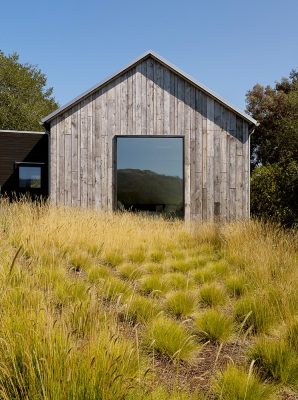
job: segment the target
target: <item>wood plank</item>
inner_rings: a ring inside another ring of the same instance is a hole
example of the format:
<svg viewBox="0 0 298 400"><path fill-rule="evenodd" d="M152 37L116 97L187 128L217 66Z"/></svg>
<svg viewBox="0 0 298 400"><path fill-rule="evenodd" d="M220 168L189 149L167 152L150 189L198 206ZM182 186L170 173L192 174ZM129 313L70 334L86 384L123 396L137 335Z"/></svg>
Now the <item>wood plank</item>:
<svg viewBox="0 0 298 400"><path fill-rule="evenodd" d="M147 63L146 61L141 63L141 75L142 73L141 82L141 134L143 135L147 135Z"/></svg>
<svg viewBox="0 0 298 400"><path fill-rule="evenodd" d="M170 72L167 68L163 68L163 82L164 86L163 95L163 130L165 135L167 135L171 134L170 117L171 119L170 112L170 100L171 96L170 92L171 88L171 77Z"/></svg>
<svg viewBox="0 0 298 400"><path fill-rule="evenodd" d="M50 163L49 167L50 181L50 198L51 202L55 205L57 204L57 119L55 119L55 120L51 122L50 133Z"/></svg>
<svg viewBox="0 0 298 400"><path fill-rule="evenodd" d="M135 134L139 136L142 132L142 64L139 63L136 67L135 86Z"/></svg>
<svg viewBox="0 0 298 400"><path fill-rule="evenodd" d="M81 157L80 166L80 173L81 193L80 206L87 207L87 164L88 148L87 129L87 118L88 120L87 111L87 100L83 100L81 106L81 134L80 153Z"/></svg>
<svg viewBox="0 0 298 400"><path fill-rule="evenodd" d="M147 62L147 134L149 135L153 135L154 133L154 62L152 59L148 59Z"/></svg>
<svg viewBox="0 0 298 400"><path fill-rule="evenodd" d="M78 202L78 106L76 105L72 107L71 120L71 204L75 206L79 205Z"/></svg>
<svg viewBox="0 0 298 400"><path fill-rule="evenodd" d="M65 121L65 117L64 115L60 118L58 118L59 124L59 172L58 170L59 176L59 203L61 204L65 204L65 196L64 198L65 190L65 165L64 167L65 161L64 137L65 133L64 127Z"/></svg>
<svg viewBox="0 0 298 400"><path fill-rule="evenodd" d="M214 219L214 100L207 96L207 217L210 221Z"/></svg>

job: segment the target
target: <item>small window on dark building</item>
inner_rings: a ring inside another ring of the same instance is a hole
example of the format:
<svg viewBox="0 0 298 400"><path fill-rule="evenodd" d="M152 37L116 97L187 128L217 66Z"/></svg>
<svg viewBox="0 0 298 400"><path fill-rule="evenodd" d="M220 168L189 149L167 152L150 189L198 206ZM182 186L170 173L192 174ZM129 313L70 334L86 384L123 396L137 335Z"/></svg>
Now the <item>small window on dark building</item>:
<svg viewBox="0 0 298 400"><path fill-rule="evenodd" d="M43 168L39 165L37 166L29 165L19 165L19 188L24 189L40 189L41 187L41 168Z"/></svg>

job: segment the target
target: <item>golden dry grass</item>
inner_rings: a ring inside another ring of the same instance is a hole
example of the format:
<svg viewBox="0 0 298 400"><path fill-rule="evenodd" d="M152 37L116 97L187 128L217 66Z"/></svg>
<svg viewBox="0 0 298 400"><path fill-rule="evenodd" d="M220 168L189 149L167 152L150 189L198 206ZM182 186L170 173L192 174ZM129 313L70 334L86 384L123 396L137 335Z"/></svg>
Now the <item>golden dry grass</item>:
<svg viewBox="0 0 298 400"><path fill-rule="evenodd" d="M294 339L288 339L296 323L298 311L297 231L285 232L280 228L254 221L241 221L225 225L186 223L175 220L171 221L126 213L101 213L84 209L51 207L47 204L34 204L24 201L10 204L3 198L0 203L0 399L164 399L217 398L223 379L212 383L224 368L228 359L241 367L241 373L229 374L240 381L234 385L240 387L242 381L253 379L256 386L263 376L260 359L250 368L252 349L256 340L264 346L271 340L288 340L287 350L293 371L298 363ZM221 331L215 339L218 343L212 368L202 367L202 359L207 352L208 343L203 345L196 333L195 321L214 308L211 331L220 325L217 315L233 320L233 334ZM270 386L270 396L280 398L284 392L293 393L297 390L295 380L287 379L288 384L277 379L265 383ZM234 348L240 348L245 357L240 358L235 355ZM161 367L168 370L165 380ZM203 381L201 395L196 391ZM225 362L220 354L225 352ZM260 394L264 387L261 381Z"/></svg>

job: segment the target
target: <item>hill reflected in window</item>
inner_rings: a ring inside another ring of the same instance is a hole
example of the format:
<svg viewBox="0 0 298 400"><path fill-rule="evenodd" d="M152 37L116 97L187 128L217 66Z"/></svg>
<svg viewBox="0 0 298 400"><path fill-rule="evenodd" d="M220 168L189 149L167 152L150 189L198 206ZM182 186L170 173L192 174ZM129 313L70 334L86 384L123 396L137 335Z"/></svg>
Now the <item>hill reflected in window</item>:
<svg viewBox="0 0 298 400"><path fill-rule="evenodd" d="M184 212L184 206L183 159L183 138L161 138L119 137L117 140L117 204L118 208L127 210L161 214L168 216L179 217L183 218Z"/></svg>

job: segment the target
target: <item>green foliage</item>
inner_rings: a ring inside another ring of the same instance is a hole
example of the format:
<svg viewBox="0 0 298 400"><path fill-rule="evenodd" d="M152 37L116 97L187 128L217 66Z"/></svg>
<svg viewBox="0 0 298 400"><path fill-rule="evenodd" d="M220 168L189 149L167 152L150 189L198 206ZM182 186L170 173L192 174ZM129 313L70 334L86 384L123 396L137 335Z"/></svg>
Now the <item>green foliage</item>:
<svg viewBox="0 0 298 400"><path fill-rule="evenodd" d="M171 313L173 314L177 317L181 317L181 316L185 317L188 316L194 311L196 303L196 299L194 293L191 291L184 290L180 290L180 291L173 292L167 295L166 302L165 302L167 310Z"/></svg>
<svg viewBox="0 0 298 400"><path fill-rule="evenodd" d="M58 106L52 95L54 89L50 88L46 88L47 80L46 76L36 66L29 64L24 64L20 63L18 54L14 53L7 56L0 50L0 129L25 130L30 130L41 131L40 119L56 109Z"/></svg>
<svg viewBox="0 0 298 400"><path fill-rule="evenodd" d="M230 339L233 333L234 328L233 321L227 316L218 311L211 309L212 310L207 310L197 317L194 323L195 328L195 332L200 340L206 341L217 342L225 342Z"/></svg>
<svg viewBox="0 0 298 400"><path fill-rule="evenodd" d="M271 400L275 399L273 388L260 382L259 378L251 372L247 373L243 370L233 365L229 365L225 371L218 373L217 377L213 384L215 395L216 393L216 399L225 400Z"/></svg>
<svg viewBox="0 0 298 400"><path fill-rule="evenodd" d="M284 159L292 159L297 160L298 156L298 150L297 146L298 136L297 124L298 104L298 72L292 71L288 79L284 79L280 82L276 82L275 87L265 86L257 84L246 94L247 111L260 123L251 137L252 159L253 166L273 164Z"/></svg>
<svg viewBox="0 0 298 400"><path fill-rule="evenodd" d="M292 385L298 388L298 354L283 340L275 340L264 338L260 338L251 349L249 353L249 357L251 360L255 360L255 364L261 376L265 379L270 378L282 383Z"/></svg>
<svg viewBox="0 0 298 400"><path fill-rule="evenodd" d="M274 89L269 86L265 87L259 84L255 85L247 94L247 110L260 123L251 137L252 168L259 167L252 173L251 192L251 210L253 215L267 219L273 219L287 226L297 224L298 218L297 202L298 198L298 180L297 176L298 166L298 72L292 71L289 78L276 83Z"/></svg>
<svg viewBox="0 0 298 400"><path fill-rule="evenodd" d="M167 356L172 359L181 359L185 360L191 358L192 354L196 347L192 337L188 334L182 325L170 319L164 317L160 317L147 327L147 341L148 345L152 346L157 352L163 355Z"/></svg>
<svg viewBox="0 0 298 400"><path fill-rule="evenodd" d="M251 179L251 210L254 215L261 218L270 219L288 226L294 225L298 223L298 210L297 206L298 196L298 160L292 160L290 159L283 162L258 167L253 171Z"/></svg>

